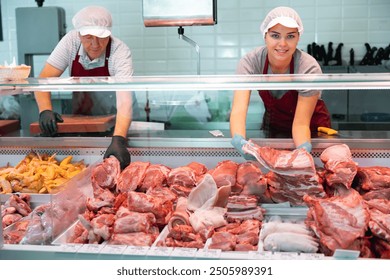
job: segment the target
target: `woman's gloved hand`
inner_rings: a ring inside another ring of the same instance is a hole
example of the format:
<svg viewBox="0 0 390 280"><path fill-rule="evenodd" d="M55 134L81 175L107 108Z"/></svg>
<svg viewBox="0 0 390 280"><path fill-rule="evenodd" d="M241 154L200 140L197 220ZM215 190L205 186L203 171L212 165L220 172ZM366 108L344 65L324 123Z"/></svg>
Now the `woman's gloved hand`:
<svg viewBox="0 0 390 280"><path fill-rule="evenodd" d="M257 159L253 156L244 152L242 148L244 145L248 143L248 141L244 139L241 135L235 134L231 141L232 146L247 160L255 160Z"/></svg>
<svg viewBox="0 0 390 280"><path fill-rule="evenodd" d="M103 158L107 158L112 155L116 157L120 163L121 167L122 170L128 166L130 164L131 160L130 154L127 148L127 139L121 136L112 136L112 140L110 145L106 151Z"/></svg>
<svg viewBox="0 0 390 280"><path fill-rule="evenodd" d="M57 125L58 122L62 123L63 121L61 115L51 110L45 110L39 113L39 124L42 134L42 136L55 136L57 133L58 128Z"/></svg>
<svg viewBox="0 0 390 280"><path fill-rule="evenodd" d="M308 153L310 153L312 149L312 144L308 141L305 142L297 147L297 149L301 148L305 149Z"/></svg>

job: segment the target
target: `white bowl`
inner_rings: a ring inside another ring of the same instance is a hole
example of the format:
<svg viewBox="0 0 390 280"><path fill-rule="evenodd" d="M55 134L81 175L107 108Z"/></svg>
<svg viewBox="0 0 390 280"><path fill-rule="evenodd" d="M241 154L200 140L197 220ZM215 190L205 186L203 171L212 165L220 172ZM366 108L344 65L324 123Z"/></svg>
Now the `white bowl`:
<svg viewBox="0 0 390 280"><path fill-rule="evenodd" d="M0 64L0 80L22 80L28 78L29 75L31 70L31 66L24 65L12 66L1 66Z"/></svg>

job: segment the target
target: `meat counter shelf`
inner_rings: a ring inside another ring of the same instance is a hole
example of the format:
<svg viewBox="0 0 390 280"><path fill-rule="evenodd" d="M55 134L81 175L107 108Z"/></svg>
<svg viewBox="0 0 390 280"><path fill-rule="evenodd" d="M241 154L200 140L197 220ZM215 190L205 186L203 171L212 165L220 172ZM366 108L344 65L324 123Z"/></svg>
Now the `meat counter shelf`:
<svg viewBox="0 0 390 280"><path fill-rule="evenodd" d="M23 258L28 260L35 250L38 250L37 255L34 255L34 259L46 259L52 257L56 259L265 259L269 260L276 259L306 259L319 260L327 258L323 254L317 253L279 252L264 251L260 245L258 251L247 251L243 252L227 251L222 251L218 249L208 249L211 239L207 240L203 249L170 247L163 247L157 246L158 242L165 239L168 233L167 226L163 229L152 246L142 246L110 245L105 242L102 244L83 244L67 243L66 240L72 233L75 227L76 221L53 241L52 246L46 245L37 247L33 245L4 245L3 250L0 250L0 260L3 254L7 253L7 258L10 256L17 256L23 252ZM264 208L271 210L265 216L266 220L272 216L277 215L287 219L303 220L306 215L307 208L303 207L286 207L286 205L281 205L281 207L264 205Z"/></svg>
<svg viewBox="0 0 390 280"><path fill-rule="evenodd" d="M47 245L12 245L4 244L0 252L0 259L142 259L190 258L194 259L204 258L208 259L219 258L271 258L275 257L286 258L299 257L312 258L321 258L321 256L296 254L279 254L262 252L240 253L235 252L229 253L216 250L198 250L166 249L164 253L159 253L154 249L147 247L116 246L102 245L97 246L87 245L64 244L59 246ZM171 164L173 167L187 164L191 161L200 161L210 168L222 160L229 159L239 162L243 161L239 154L230 146L230 139L194 139L189 140L176 138L178 139L146 139L131 139L131 146L130 150L133 161L149 161L155 163ZM337 139L331 139L324 141L313 141L314 147L312 155L317 162L321 151L332 144L338 144L342 141L349 145L354 159L361 166L371 166L378 165L389 166L390 151L389 140L362 140L358 141ZM20 139L24 145L22 149L28 150L37 145L43 151L56 151L64 156L70 154L80 156L85 155L94 160L101 159L109 143L109 139L94 138L94 142L89 138L85 139L61 138L56 140L46 139L44 143L37 143L36 139ZM289 148L293 147L292 139L255 139L258 144L279 148ZM15 150L20 151L20 144L13 138L9 145L4 145L8 139L0 139L3 145L0 155L11 156ZM283 209L270 208L268 213L282 214ZM306 210L297 207L295 215L299 217ZM98 252L87 252L89 247L95 247ZM115 252L107 253L114 248L118 248ZM2 241L0 236L0 247ZM79 251L82 246L84 250Z"/></svg>

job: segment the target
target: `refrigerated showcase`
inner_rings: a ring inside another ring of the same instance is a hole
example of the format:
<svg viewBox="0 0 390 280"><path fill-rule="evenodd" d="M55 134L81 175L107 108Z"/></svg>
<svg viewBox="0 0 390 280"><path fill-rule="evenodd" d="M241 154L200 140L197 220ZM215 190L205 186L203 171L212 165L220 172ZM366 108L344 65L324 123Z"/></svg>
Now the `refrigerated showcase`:
<svg viewBox="0 0 390 280"><path fill-rule="evenodd" d="M93 78L95 79L31 79L21 82L5 82L1 84L2 94L29 94L36 90L54 90L58 91L81 90L85 91L106 90L156 91L165 90L219 90L230 91L238 89L266 89L289 88L299 89L310 88L323 89L365 88L390 89L390 75L371 75L359 74L357 75L330 75L270 77L266 76L246 77L229 76L151 77L136 77L124 80ZM52 237L54 244L36 245L14 245L4 244L0 252L0 258L5 259L157 259L173 258L210 259L214 258L233 259L299 258L320 259L325 257L320 254L286 254L260 251L250 252L224 252L216 250L198 249L163 248L153 245L148 247L117 246L105 244L98 245L62 244L61 236L73 225L65 224L63 229ZM197 161L204 164L209 168L213 168L219 161L230 160L240 163L245 161L231 145L229 132L225 130L222 137L215 137L207 131L195 131L190 129L179 131L153 131L149 130L140 132L129 131L129 150L133 161L145 161L164 164L174 167L185 165L193 161ZM63 155L71 154L83 158L91 165L101 160L110 142L110 137L70 136L63 135L57 138L25 137L21 135L8 135L0 139L2 162L20 158L22 154L31 149ZM390 135L386 132L356 132L344 131L344 136L334 136L320 135L312 139L313 147L312 155L316 163L320 163L319 158L322 151L331 145L343 143L350 147L354 161L358 162L359 166L370 166L377 165L390 167ZM259 145L282 149L295 149L292 140L288 138L267 139L260 131L251 131L247 135ZM268 215L279 215L304 219L307 209L273 206L268 208ZM83 180L89 181L89 175L85 172ZM166 232L162 231L159 238L163 238Z"/></svg>

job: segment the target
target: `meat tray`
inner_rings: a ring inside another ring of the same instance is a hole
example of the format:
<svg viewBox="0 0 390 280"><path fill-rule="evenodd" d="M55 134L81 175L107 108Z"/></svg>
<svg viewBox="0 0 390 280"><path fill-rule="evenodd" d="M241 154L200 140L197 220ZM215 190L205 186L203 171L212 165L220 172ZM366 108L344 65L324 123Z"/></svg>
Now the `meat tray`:
<svg viewBox="0 0 390 280"><path fill-rule="evenodd" d="M55 194L39 195L40 194L31 195L31 204L33 211L27 216L5 228L3 233L4 235L8 234L12 235L15 230L17 231L19 224L25 221L35 221L33 215L37 216L34 210L39 206L48 205L44 210L40 209L46 216L38 214L39 217L44 217L45 220L41 221L43 230L46 235L42 235L42 239L37 239L33 238L33 243L29 242L31 235L35 235L37 233L30 231L34 229L29 225L24 234L22 240L24 244L49 244L61 233L67 228L77 219L77 215L84 212L87 198L92 196L92 188L90 180L91 169L96 165L92 164L82 172L78 174L62 185L61 191ZM2 203L8 199L10 195L1 195L0 198Z"/></svg>
<svg viewBox="0 0 390 280"><path fill-rule="evenodd" d="M170 258L174 259L178 258L203 259L279 259L287 258L292 259L320 259L324 258L324 254L314 253L280 252L264 251L262 242L259 238L258 251L245 251L241 252L235 251L223 251L219 249L209 249L211 238L206 241L204 248L200 249L192 248L166 247L157 246L158 244L166 238L169 232L168 226L164 227L154 242L150 247L141 246L111 245L106 242L98 245L94 244L82 244L68 243L67 240L73 233L77 220L54 240L51 245L59 246L65 250L70 246L75 253L95 253L100 254L112 252L116 254L131 255L141 255L146 258ZM278 205L262 205L263 208L267 209L264 222L267 222L271 216L279 216L286 221L302 221L306 218L307 207L290 207L286 204Z"/></svg>

